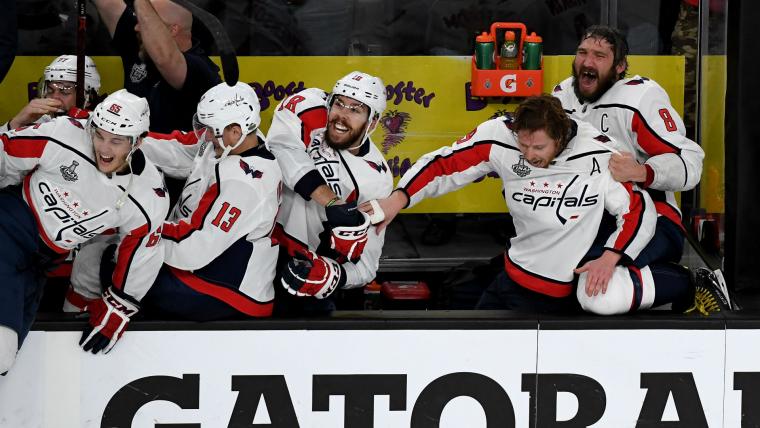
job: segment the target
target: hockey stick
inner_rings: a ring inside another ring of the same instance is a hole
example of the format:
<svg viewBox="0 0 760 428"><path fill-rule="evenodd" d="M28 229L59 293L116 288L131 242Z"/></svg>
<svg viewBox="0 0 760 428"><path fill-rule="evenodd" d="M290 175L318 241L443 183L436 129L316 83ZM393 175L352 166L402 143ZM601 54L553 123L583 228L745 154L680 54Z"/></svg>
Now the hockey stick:
<svg viewBox="0 0 760 428"><path fill-rule="evenodd" d="M77 0L76 4L77 10L77 34L76 38L77 42L76 54L77 58L76 81L76 107L84 109L85 107L85 65L86 31L86 0Z"/></svg>
<svg viewBox="0 0 760 428"><path fill-rule="evenodd" d="M231 86L237 83L239 76L239 71L236 54L228 35L219 20L210 13L192 3L188 0L171 0L175 3L187 9L206 27L213 37L217 49L219 49L224 79L227 84Z"/></svg>

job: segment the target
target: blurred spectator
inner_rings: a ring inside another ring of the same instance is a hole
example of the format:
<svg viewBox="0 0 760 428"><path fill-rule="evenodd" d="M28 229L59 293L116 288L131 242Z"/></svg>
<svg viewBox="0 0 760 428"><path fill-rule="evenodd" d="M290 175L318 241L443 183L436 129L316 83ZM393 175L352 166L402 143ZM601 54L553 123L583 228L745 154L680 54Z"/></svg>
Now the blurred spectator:
<svg viewBox="0 0 760 428"><path fill-rule="evenodd" d="M122 58L124 73L124 86L128 91L148 99L151 112L151 131L167 133L176 130L191 130L196 105L204 92L221 81L218 74L218 68L192 39L192 13L169 0L136 0L133 5L134 11L121 0L94 0L101 18L112 37L113 46Z"/></svg>

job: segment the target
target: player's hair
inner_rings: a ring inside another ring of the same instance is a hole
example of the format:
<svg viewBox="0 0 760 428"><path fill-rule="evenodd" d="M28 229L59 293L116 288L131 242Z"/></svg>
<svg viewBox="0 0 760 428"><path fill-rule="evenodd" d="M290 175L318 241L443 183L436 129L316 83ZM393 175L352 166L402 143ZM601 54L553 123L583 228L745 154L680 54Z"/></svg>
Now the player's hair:
<svg viewBox="0 0 760 428"><path fill-rule="evenodd" d="M557 153L561 153L567 146L571 127L571 122L563 108L559 99L547 94L543 94L538 96L529 97L519 104L514 113L514 118L512 124L512 131L516 133L522 130L533 132L543 129L550 138L558 142L558 149Z"/></svg>
<svg viewBox="0 0 760 428"><path fill-rule="evenodd" d="M592 25L585 30L581 38L580 42L590 38L598 40L603 40L607 42L611 45L614 54L613 63L613 68L621 64L625 66L622 72L617 75L618 79L624 79L628 68L627 57L629 51L629 47L626 38L621 32L614 28L603 25Z"/></svg>

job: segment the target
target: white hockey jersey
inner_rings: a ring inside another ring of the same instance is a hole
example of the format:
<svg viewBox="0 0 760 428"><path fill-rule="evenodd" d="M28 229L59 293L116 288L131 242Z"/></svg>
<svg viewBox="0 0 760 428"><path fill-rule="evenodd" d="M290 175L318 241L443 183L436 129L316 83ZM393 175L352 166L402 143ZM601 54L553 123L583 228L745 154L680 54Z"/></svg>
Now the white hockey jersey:
<svg viewBox="0 0 760 428"><path fill-rule="evenodd" d="M516 138L509 128L511 120L505 116L482 123L471 133L453 144L422 156L404 175L397 187L407 192L410 207L425 198L439 196L458 189L491 172L497 172L502 179L504 195L517 231L505 258L505 268L510 277L522 286L540 293L562 298L572 292L573 271L589 249L596 235L605 209L617 217L617 229L606 242L606 248L634 260L653 236L656 220L654 206L649 196L629 183L620 184L613 180L607 168L611 150L597 141L608 139L588 124L578 121L576 132L566 148L548 168L537 168L530 165L519 151Z"/></svg>
<svg viewBox="0 0 760 428"><path fill-rule="evenodd" d="M169 208L169 199L164 187L162 175L140 150L134 152L131 164L133 173L106 175L97 170L92 144L84 128L85 121L67 117L61 117L48 122L14 130L0 136L2 147L0 154L0 187L23 183L23 197L35 215L40 237L55 253L64 254L98 235L113 233L119 234L116 255L116 267L112 277L113 286L138 301L142 299L157 275L163 261L163 250L159 244L162 224ZM129 186L129 194L123 206L117 210L117 202Z"/></svg>
<svg viewBox="0 0 760 428"><path fill-rule="evenodd" d="M564 108L570 116L589 123L611 138L616 149L634 154L635 158L647 167L647 179L642 185L648 191L655 202L659 214L667 217L677 224L682 226L680 210L672 192L689 190L698 184L701 177L704 153L700 146L685 136L685 129L682 119L671 105L668 95L656 82L637 75L617 82L595 103L581 103L572 88L572 76L554 87L553 95L561 100Z"/></svg>
<svg viewBox="0 0 760 428"><path fill-rule="evenodd" d="M249 316L268 316L272 314L274 295L273 283L279 249L271 237L282 194L282 177L279 166L259 135L259 146L237 155L229 155L221 161L217 160L210 144L203 146L198 144L194 134L178 132L170 134L149 134L143 145L146 155L171 176L188 177L180 197L163 229L166 263L177 278L192 289L219 299Z"/></svg>
<svg viewBox="0 0 760 428"><path fill-rule="evenodd" d="M392 174L385 159L370 138L366 139L355 156L347 150L333 150L323 140L327 120L326 93L318 88L310 88L286 98L276 108L267 137L267 144L275 155L282 169L286 186L278 221L288 236L315 252L325 238L326 217L324 207L310 200L311 193L322 184L326 184L343 200L360 204L368 200L388 197L393 187ZM384 231L378 235L372 226L368 234L368 240L360 260L356 264L348 262L342 264L346 272L346 289L363 286L375 278L384 241Z"/></svg>

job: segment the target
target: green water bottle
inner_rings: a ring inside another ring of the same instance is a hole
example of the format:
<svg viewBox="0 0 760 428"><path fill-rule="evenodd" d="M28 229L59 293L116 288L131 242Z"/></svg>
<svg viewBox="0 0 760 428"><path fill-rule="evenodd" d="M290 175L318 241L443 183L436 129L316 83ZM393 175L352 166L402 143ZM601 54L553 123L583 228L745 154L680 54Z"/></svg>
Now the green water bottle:
<svg viewBox="0 0 760 428"><path fill-rule="evenodd" d="M542 49L542 38L536 35L534 31L530 35L525 37L523 47L523 69L528 70L537 70L541 69Z"/></svg>
<svg viewBox="0 0 760 428"><path fill-rule="evenodd" d="M490 33L483 32L482 34L476 37L475 56L476 67L479 69L494 69L494 55L495 43L494 38Z"/></svg>

